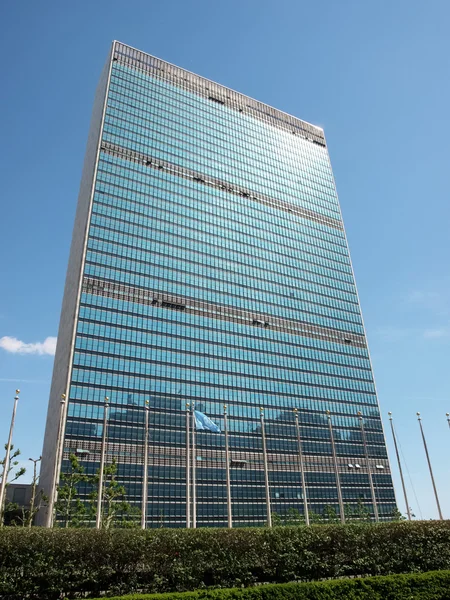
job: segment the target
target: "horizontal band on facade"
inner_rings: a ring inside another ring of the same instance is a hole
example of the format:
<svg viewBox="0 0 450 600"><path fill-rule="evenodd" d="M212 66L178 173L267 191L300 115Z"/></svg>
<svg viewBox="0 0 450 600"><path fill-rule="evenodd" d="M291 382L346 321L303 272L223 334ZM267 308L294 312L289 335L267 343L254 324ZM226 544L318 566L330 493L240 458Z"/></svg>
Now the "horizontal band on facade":
<svg viewBox="0 0 450 600"><path fill-rule="evenodd" d="M170 446L154 446L150 444L151 450L149 454L149 466L186 466L186 448L182 446L178 447ZM108 445L108 455L118 458L118 463L143 465L144 460L142 444L115 443L110 441ZM70 453L78 449L90 452L82 459L92 462L99 462L101 453L101 440L96 441L65 438L64 458L68 459ZM231 451L231 463L235 461L235 468L260 471L264 470L263 452ZM299 472L298 454L284 454L267 452L268 470L272 472L278 471ZM211 450L199 447L196 455L202 459L197 461L197 468L225 468L225 450ZM334 473L334 464L332 456L319 456L303 455L305 472L323 472ZM365 458L361 456L337 456L338 469L343 472L349 472L349 465L359 464L358 473L367 474L368 470ZM382 466L381 473L390 474L389 462L387 458L369 458L371 473L377 472L376 465Z"/></svg>
<svg viewBox="0 0 450 600"><path fill-rule="evenodd" d="M149 289L149 285L153 285L152 280L161 286L160 290L154 289L155 293L160 293L164 294L167 284L175 281L167 276L168 272L178 274L183 274L182 269L175 269L168 267L166 273L152 274L144 272L138 268L128 269L122 265L112 264L105 264L105 258L113 259L114 255L89 250L89 255L85 263L86 269L86 276L93 278L99 278L103 281L123 282L130 281L140 281L140 289ZM310 324L306 316L329 321L333 325L316 325L312 320L313 325L326 330L331 330L340 333L346 344L351 344L351 337L347 338L347 332L349 336L355 335L361 338L364 334L362 324L331 316L321 315L305 309L290 308L281 302L273 301L264 303L264 313L262 308L257 308L250 314L270 314L275 317L279 308L284 309L288 308L292 312L302 315L298 322ZM207 296L209 291L215 294L216 290L210 281L217 282L217 280L209 278L195 285L184 282L180 284L187 292L179 296L194 299ZM242 296L235 290L226 295L220 290L216 292L222 296L222 303L217 302L216 305L234 307L230 300L251 300L251 298ZM251 308L239 309L250 313ZM288 298L279 294L278 298ZM247 289L251 286L241 286ZM342 324L342 329L336 324ZM295 318L290 321L297 322ZM353 325L358 331L352 329ZM136 263L137 266L144 263Z"/></svg>
<svg viewBox="0 0 450 600"><path fill-rule="evenodd" d="M147 201L151 198L160 201L165 199L164 193L168 193L166 173L161 169L145 182L139 178L144 173L138 169L143 166L139 163L127 165L128 171L116 173L121 163L110 152L102 152L98 166L97 177L96 193L105 194L129 202L148 207L153 205ZM197 194L197 189L189 189L189 181L177 182L175 190L170 189L170 199L172 204L180 208L185 206L189 210L195 210L206 216L215 208L228 211L220 216L226 220L227 225L239 220L242 216L250 217L259 228L265 227L267 223L267 218L272 216L257 205L249 209L249 205L239 204L241 196L232 199L228 197L217 205L211 204L209 194L205 193ZM286 230L288 234L295 233L297 238L300 232L306 235L305 239L300 240L302 245L296 249L301 249L308 255L317 256L317 249L323 252L323 241L333 244L333 250L332 255L326 253L325 258L336 263L341 267L336 269L342 272L342 267L349 267L348 249L341 229L333 228L337 231L327 231L325 237L321 228L313 221L309 223L301 223L301 229L298 222L292 222L286 227L289 215L275 215L282 220L274 222L284 231L276 232L276 237L284 236ZM138 179L141 185L139 190L133 189ZM285 253L280 253L279 249L273 250L285 258ZM248 242L239 241L240 244L248 245ZM287 243L291 243L292 238L287 238ZM304 244L310 248L304 249Z"/></svg>
<svg viewBox="0 0 450 600"><path fill-rule="evenodd" d="M179 259L175 252L186 249L194 258L189 257L189 262L195 265L205 257L207 259L213 257L215 248L225 249L226 238L216 236L215 240L225 241L215 246L211 241L202 240L202 245L198 248L193 248L188 245L194 242L195 229L183 223L178 229L176 235L172 232L168 233L161 228L155 229L150 228L140 223L135 223L113 215L106 214L109 222L129 224L140 229L140 233L130 232L123 233L119 228L104 224L93 223L89 239L91 243L87 250L94 253L103 252L101 245L119 246L126 251L142 251L141 254L152 252L165 259ZM293 280L305 287L296 287L291 284L286 286L291 294L304 293L309 296L314 295L318 300L301 299L304 302L359 315L359 311L347 307L359 308L356 294L337 286L349 284L345 280L332 275L315 272L312 267L326 268L332 273L332 268L305 258L297 259L303 261L309 269L305 270L310 279L303 276L300 271L301 267L290 264L287 267L291 272L286 274L282 270L285 266L281 261L269 260L273 258L284 257L281 253L272 252L271 258L266 259L264 270L269 276L280 275ZM105 196L109 199L119 197L111 192L97 191L98 197L93 215L98 219L105 217L104 213L97 210L97 206L107 207L107 201L102 200ZM240 243L246 250L241 252L242 261L247 261L251 258L263 258L255 255L258 247L245 243ZM150 244L147 236L142 234L142 230L151 231L153 235L152 242L159 247L164 245L165 253L150 246L144 246L142 242ZM225 263L236 265L237 268L243 264L233 256L239 251L230 250ZM281 283L273 279L268 279L245 271L242 275L252 277L256 280L274 283ZM104 253L110 256L134 260L134 256L109 251ZM202 262L202 266L214 269L220 268L217 264ZM312 277L326 278L331 284L315 281ZM162 235L166 238L170 235L175 241L162 241ZM341 303L348 306L326 304L327 300L333 302ZM334 274L348 275L347 273L334 269ZM127 211L127 213L141 217L142 213ZM250 265L257 272L262 268L258 265ZM224 273L233 272L232 268L221 269ZM169 223L167 219L159 219L158 223ZM296 267L298 271L295 276L292 272ZM282 297L286 294L276 294Z"/></svg>
<svg viewBox="0 0 450 600"><path fill-rule="evenodd" d="M355 410L360 409L369 423L366 430L377 434L383 432L380 415L374 402L365 402L359 399L356 407L356 401L324 398L318 398L302 395L276 395L285 401L283 406L274 402L270 403L264 400L252 402L246 399L241 400L242 395L237 398L228 397L224 399L222 390L219 397L204 396L206 402L216 405L220 409L224 402L228 402L230 417L240 419L239 415L231 414L232 402L236 406L255 411L249 420L255 420L259 418L258 414L260 406L264 407L266 418L274 421L278 420L282 425L288 422L279 420L279 411L287 411L290 415L294 408L298 409L300 427L323 427L323 418L327 410L331 410L334 425L342 429L356 429L356 424L347 420L356 418ZM114 408L129 409L130 405L126 402L120 401L119 397L131 396L138 399L142 402L146 399L151 399L153 407L160 411L168 411L179 414L186 411L179 408L187 402L198 402L198 396L188 392L175 398L167 393L146 388L146 391L129 386L126 390L121 386L111 383L106 387L111 397ZM75 396L72 401L78 404L93 404L99 406L103 400L105 392L105 387L104 383L81 382L73 378L71 384L75 390ZM213 417L219 419L223 416L214 409L208 411ZM156 377L149 377L150 384L156 380L161 381ZM85 389L89 394L79 396ZM305 407L305 400L311 404ZM292 425L292 415L288 423ZM87 398L95 398L90 402Z"/></svg>
<svg viewBox="0 0 450 600"><path fill-rule="evenodd" d="M177 153L176 148L168 143L165 145L164 158L153 156L153 151L160 150L149 141L131 149L128 145L129 139L117 133L112 134L105 132L103 142L113 147L135 154L139 157L136 162L127 157L115 155L109 152L109 156L116 159L114 162L104 153L101 157L107 162L112 162L117 169L117 160L118 156L122 160L126 159L132 165L131 170L127 167L118 172L110 171L110 174L119 175L119 177L129 179L134 170L140 175L144 174L144 167L151 167L153 162L161 175L167 179L172 173L164 169L164 164L177 169L176 175L186 180L190 183L195 182L225 192L227 201L231 193L236 198L249 198L262 204L264 200L268 207L283 210L290 213L289 209L304 211L305 216L311 214L311 219L321 219L323 223L316 221L320 224L326 225L338 231L327 231L327 235L331 235L342 241L341 246L346 248L345 238L342 234L343 228L342 219L337 211L329 211L330 206L319 197L321 193L310 187L295 191L287 184L277 190L267 188L268 179L264 184L266 191L261 189L258 181L258 191L254 190L255 179L250 183L242 171L238 183L228 184L229 171L220 175L203 175L205 164L198 161L200 154L190 153L191 160L187 167L184 158ZM145 183L149 188L154 182L150 179ZM148 169L147 177L153 173ZM300 204L304 201L308 202L306 206ZM187 172L186 178L181 170ZM188 191L197 191L196 187ZM240 173L233 173L234 177ZM261 169L265 166L260 163ZM323 212L323 208L328 212Z"/></svg>
<svg viewBox="0 0 450 600"><path fill-rule="evenodd" d="M78 331L77 337L79 341L92 342L104 341L116 345L129 345L138 350L143 350L149 347L148 343L126 340L117 337L111 338L107 338L98 333L92 334L85 331ZM340 373L308 369L295 368L292 366L283 365L282 367L274 362L257 363L265 367L272 367L282 368L290 372L305 372L316 375L337 376L350 380L364 382L372 382L371 379L352 374L346 375ZM339 365L330 361L314 360L313 362L318 365L339 366L353 370L371 374L371 370L368 368L354 367L349 365ZM101 355L102 357L115 356L109 351L100 351L94 347L94 349L87 347L77 346L76 351L85 354ZM276 357L280 354L266 343L266 348L256 350L254 354L261 355L262 360L268 356ZM255 364L255 359L251 360L248 358L236 358L227 356L226 360L232 364L237 363L244 366ZM205 351L200 354L207 359L225 358ZM152 349L161 351L167 350L167 346L161 342L157 344L152 345ZM154 361L133 355L133 357L138 363L145 362L154 364L159 361ZM189 350L182 348L183 355L192 356L198 356L200 352ZM230 344L215 343L214 345L223 348L232 348ZM79 318L79 322L83 325L93 321ZM121 329L116 325L112 325L108 324L107 327L111 329ZM192 340L187 336L179 336L179 339ZM127 328L121 331L135 331L136 328ZM171 339L172 335L163 334L166 339ZM206 371L210 371L206 367L202 367ZM299 357L296 357L297 360L303 360ZM173 351L178 351L181 349L177 349ZM123 312L120 314L127 314Z"/></svg>
<svg viewBox="0 0 450 600"><path fill-rule="evenodd" d="M105 125L117 126L122 130L136 133L135 125L142 123L142 137L148 137L148 126L153 131L155 125L167 127L167 142L172 151L177 148L180 141L188 141L193 144L193 151L202 149L201 156L206 148L215 154L219 149L232 148L234 156L240 161L250 154L260 163L265 164L264 174L267 179L271 180L273 173L270 168L282 169L283 179L287 181L299 175L298 168L302 171L307 167L311 169L312 180L308 181L308 191L316 201L323 196L311 185L313 181L320 184L327 197L326 204L336 208L336 190L333 179L323 175L326 161L321 160L307 164L305 151L292 154L293 163L287 164L278 156L277 145L272 143L271 150L264 146L269 142L263 134L250 129L244 138L240 128L230 131L230 124L225 127L223 123L228 123L228 118L218 123L209 115L203 114L208 121L208 142L200 135L198 118L192 114L183 114L182 122L175 117L176 109L170 110L169 105L160 105L157 94L139 85L138 98L127 94L131 76L124 73L116 73L112 75L106 115ZM192 103L188 102L186 107L193 107ZM179 104L183 105L187 104L180 100ZM223 145L226 139L227 146Z"/></svg>
<svg viewBox="0 0 450 600"><path fill-rule="evenodd" d="M107 389L112 394L123 393L125 384L127 393L138 394L147 389L149 394L154 392L148 388L152 385L157 386L156 393L160 392L161 386L176 384L196 388L203 388L204 397L216 402L226 389L227 397L234 401L241 394L248 394L255 397L272 395L277 400L271 403L265 401L245 402L246 406L267 406L271 409L283 409L286 403L291 408L297 407L299 403L299 398L317 404L322 402L323 406L310 410L310 415L314 412L322 415L336 404L354 408L355 404L365 407L376 408L377 398L375 392L369 392L362 390L345 388L313 383L287 382L301 389L281 391L247 385L237 382L236 376L229 385L224 385L223 381L215 382L206 381L202 382L193 381L192 375L198 372L198 369L190 368L183 369L190 373L177 378L164 374L153 375L147 373L139 374L135 373L131 374L123 369L109 369L84 365L74 365L71 384L78 387L96 387L103 390ZM184 397L194 401L198 400L198 395L191 390ZM350 413L337 410L334 414L345 416ZM261 381L254 378L253 383ZM163 388L163 394L168 393Z"/></svg>
<svg viewBox="0 0 450 600"><path fill-rule="evenodd" d="M177 274L188 273L195 276L201 277L201 281L189 291L196 294L195 290L209 290L209 281L221 282L230 287L228 297L241 298L250 298L253 291L257 293L267 293L263 286L268 281L258 276L253 277L254 287L251 286L250 278L244 283L240 284L241 295L236 289L238 284L230 280L232 271L222 271L216 265L208 265L210 272L205 274L195 273L195 269L206 266L199 261L188 260L184 261L193 271L184 271L180 264L166 267L166 271L161 273L162 267L160 266L167 258L167 254L154 250L152 260L158 260L162 262L152 265L155 270L151 272L141 270L148 264L142 256L132 257L118 253L126 246L115 244L120 249L100 247L88 248L86 264L99 267L112 267L118 271L125 271L122 265L124 261L133 262L134 268L129 270L130 273L135 273L144 277L152 277L159 281L167 281L167 273L173 274L173 279L177 281ZM269 291L270 302L267 302L267 313L271 313L274 306L284 306L293 310L293 306L288 307L283 301L290 298L297 299L301 305L295 308L305 314L311 315L317 318L324 317L340 323L361 327L361 322L357 319L360 315L355 311L317 301L323 298L334 300L333 296L327 296L318 293L315 299L302 297L302 294L311 296L312 294L303 288L286 287L290 295L277 291ZM211 271L218 271L218 276L211 275ZM305 281L299 277L297 281L302 283ZM340 289L329 286L331 290ZM115 242L107 242L113 246ZM91 271L90 276L95 276ZM308 272L315 276L314 272ZM318 284L325 288L324 284ZM224 278L227 274L229 279Z"/></svg>
<svg viewBox="0 0 450 600"><path fill-rule="evenodd" d="M152 446L171 447L185 446L185 431L186 411L180 411L177 416L178 420L177 424L171 424L161 425L156 419L150 423L150 428L153 433L149 442ZM143 423L131 422L119 419L124 413L119 413L118 418L114 418L114 414L108 422L109 431L108 438L111 443L132 444L140 443L143 436ZM245 453L252 452L258 454L261 450L261 430L259 422L256 418L251 424L253 429L245 432L230 430L228 436L234 453ZM329 434L329 430L324 427L318 428L302 426L302 437L303 455L311 456L331 457L331 439L314 435L314 431ZM100 417L94 419L83 416L69 415L67 433L68 437L99 440L102 426ZM286 457L293 453L293 448L298 446L297 436L285 426L281 428L275 423L274 427L267 430L266 439L269 445L275 442L277 449L269 448L267 452ZM363 440L356 437L348 440L342 438L336 439L335 443L340 451L340 455L357 457L355 462L360 466L359 461L362 456ZM220 435L207 433L199 447L210 452L221 452L224 448L224 438ZM378 451L385 449L383 440L367 442L370 460L377 461L382 459L384 455ZM165 414L150 408L150 415L157 417ZM215 417L214 422L222 427L222 419ZM350 434L358 435L361 430L353 429ZM283 459L283 463L290 463L287 459ZM174 438L179 439L180 443L175 442ZM382 436L382 431L375 434ZM316 450L311 449L311 445L315 446ZM341 448L347 448L344 453ZM80 402L75 405L81 406Z"/></svg>
<svg viewBox="0 0 450 600"><path fill-rule="evenodd" d="M251 384L262 383L280 384L285 383L296 385L305 385L332 390L339 390L343 392L359 391L365 393L374 395L375 391L366 390L363 386L374 386L372 381L335 375L335 379L340 383L311 383L306 378L319 377L332 379L334 375L303 370L289 370L291 375L295 374L297 378L288 379L278 376L279 377L265 375L263 368L260 373L241 373L237 370L231 371L202 367L202 374L210 375L212 379L215 375L239 377L246 380L250 380ZM75 353L74 368L92 373L103 372L110 372L118 375L123 373L131 376L144 377L148 376L145 369L133 371L103 364L117 360L117 355L105 352L100 353L94 350L82 349L77 349ZM121 360L131 362L134 366L157 367L169 368L174 367L193 373L190 377L186 376L188 380L195 376L196 366L192 364L173 363L169 360L152 360L139 357L127 356ZM96 357L98 364L83 361L82 357ZM228 360L228 365L235 364L241 368L245 365L237 361ZM170 380L170 376L160 376L160 381ZM190 355L180 350L178 353L184 357ZM360 387L350 387L349 382L360 385ZM214 386L220 385L210 379L209 383ZM302 375L306 380L299 379Z"/></svg>
<svg viewBox="0 0 450 600"><path fill-rule="evenodd" d="M195 404L196 400L191 396L183 396L183 400L170 398L150 392L144 395L149 402L150 421L155 420L153 427L161 431L185 431L186 403ZM298 440L294 418L294 409L287 407L282 412L265 405L266 439ZM296 408L302 439L320 442L329 441L329 426L325 411L302 408ZM133 400L136 396L132 395L131 403L127 397L127 403L115 402L110 396L110 404L109 422L117 426L123 426L140 429L144 420L144 407ZM236 405L227 403L228 431L230 436L254 436L256 429L243 429L259 423L260 406L239 401L239 408L252 408L255 414L244 416L234 412ZM69 417L76 421L81 419L98 425L103 413L103 396L93 399L93 392L99 389L97 385L82 386L74 384L77 388L84 387L91 393L89 401L77 395L72 388L70 402L71 406L86 407L86 414L82 417L69 411ZM384 447L384 439L380 415L364 415L366 421L365 430L368 435L367 439L369 447ZM336 430L344 429L360 436L361 431L359 417L356 412L353 416L346 414L343 418L347 419L347 423L338 422L342 416L335 410L332 416ZM222 423L225 413L214 410L207 410L208 414L214 422ZM216 405L218 409L223 411L223 402L207 400L208 405ZM346 438L340 438L336 435L338 442L348 442ZM382 436L382 441L373 439L378 435ZM359 441L355 437L356 443L362 444L362 436ZM320 432L325 435L317 435L313 432ZM89 412L93 416L86 416ZM238 428L233 427L238 423ZM354 422L350 423L351 418Z"/></svg>
<svg viewBox="0 0 450 600"><path fill-rule="evenodd" d="M299 321L289 320L269 315L248 312L241 309L181 297L141 288L85 276L83 279L82 292L156 307L184 312L198 316L213 318L259 328L268 329L285 333L319 339L344 345L352 345L359 348L366 348L366 341L363 335L335 330Z"/></svg>
<svg viewBox="0 0 450 600"><path fill-rule="evenodd" d="M113 61L145 73L209 100L215 104L225 106L244 115L248 115L274 127L298 136L322 147L326 147L325 137L322 129L233 90L157 58L134 49L116 41L114 48Z"/></svg>
<svg viewBox="0 0 450 600"><path fill-rule="evenodd" d="M102 141L101 146L101 150L113 156L158 170L163 170L172 175L186 179L245 198L262 203L273 208L283 210L303 218L311 220L320 224L340 230L343 230L343 225L340 221L333 218L322 215L312 210L306 209L292 203L275 199L260 193L257 194L246 188L238 187L234 185L213 177L204 175L200 173L142 153L122 147L110 142Z"/></svg>

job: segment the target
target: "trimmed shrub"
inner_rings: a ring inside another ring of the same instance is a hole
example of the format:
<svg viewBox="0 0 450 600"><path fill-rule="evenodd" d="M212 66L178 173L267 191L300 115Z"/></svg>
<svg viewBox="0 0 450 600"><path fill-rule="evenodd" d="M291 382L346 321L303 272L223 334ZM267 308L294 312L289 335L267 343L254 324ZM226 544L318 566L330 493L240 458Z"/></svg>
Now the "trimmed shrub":
<svg viewBox="0 0 450 600"><path fill-rule="evenodd" d="M354 576L384 575L450 569L450 521L425 521L364 525L337 525L304 527L217 529L100 530L88 529L40 529L0 528L0 596L14 598L29 597L50 600L61 596L74 597L81 594L94 596L142 592L178 592L213 587L251 586L256 583L279 583Z"/></svg>
<svg viewBox="0 0 450 600"><path fill-rule="evenodd" d="M450 587L450 570L423 574L380 576L358 579L350 579L321 582L307 583L271 584L264 586L240 589L205 590L194 592L143 595L139 594L111 598L110 600L412 600L448 600Z"/></svg>
<svg viewBox="0 0 450 600"><path fill-rule="evenodd" d="M307 583L272 584L250 588L234 589L205 590L194 592L142 595L138 594L111 598L111 600L409 600L413 599L422 600L447 600L450 596L450 571L441 571L422 574L379 576L357 579L350 579L321 582Z"/></svg>

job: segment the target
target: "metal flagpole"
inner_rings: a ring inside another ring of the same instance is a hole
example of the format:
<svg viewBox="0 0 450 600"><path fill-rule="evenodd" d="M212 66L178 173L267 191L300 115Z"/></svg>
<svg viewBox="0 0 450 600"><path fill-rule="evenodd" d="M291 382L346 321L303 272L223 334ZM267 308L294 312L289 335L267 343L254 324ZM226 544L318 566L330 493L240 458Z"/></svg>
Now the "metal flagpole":
<svg viewBox="0 0 450 600"><path fill-rule="evenodd" d="M329 428L332 450L336 481L337 487L339 508L340 512L340 519L341 523L345 523L345 518L343 501L340 480L336 453L332 423L331 422L331 415L329 409L326 412L328 419Z"/></svg>
<svg viewBox="0 0 450 600"><path fill-rule="evenodd" d="M64 446L62 433L64 424L64 420L66 400L66 394L62 394L60 402L60 416L57 436L56 453L51 488L49 496L49 501L47 509L47 518L46 527L53 527L55 515L55 506L58 494L58 489L59 471L61 467Z"/></svg>
<svg viewBox="0 0 450 600"><path fill-rule="evenodd" d="M295 416L296 430L298 446L298 455L301 475L302 487L304 510L305 522L308 527L310 525L309 514L309 509L308 505L306 484L305 477L303 456L301 440L299 423L298 414L298 409L294 407L293 411Z"/></svg>
<svg viewBox="0 0 450 600"><path fill-rule="evenodd" d="M392 412L388 412L394 444L397 460L400 475L402 486L407 513L408 519L410 522L412 517L406 490L400 458L397 443L396 437L394 429L392 416Z"/></svg>
<svg viewBox="0 0 450 600"><path fill-rule="evenodd" d="M263 414L264 410L261 406L260 411L261 430L262 438L263 460L264 465L265 485L266 505L267 519L267 523L268 527L272 527L271 505L270 498L270 494L268 472L267 454L266 445L265 431L264 422L264 418Z"/></svg>
<svg viewBox="0 0 450 600"><path fill-rule="evenodd" d="M145 422L144 445L144 454L143 477L142 499L141 518L141 528L146 529L147 506L148 498L148 447L149 425L149 402L147 399L145 402Z"/></svg>
<svg viewBox="0 0 450 600"><path fill-rule="evenodd" d="M105 397L103 428L101 454L99 477L98 492L97 506L96 523L96 528L100 530L102 514L103 490L104 469L106 448L107 436L107 426L108 418L109 402L109 398Z"/></svg>
<svg viewBox="0 0 450 600"><path fill-rule="evenodd" d="M191 524L190 505L191 500L190 497L190 404L186 402L186 528L190 528Z"/></svg>
<svg viewBox="0 0 450 600"><path fill-rule="evenodd" d="M195 404L196 403L192 402L192 528L196 528L197 524L197 517L196 494L196 443L195 434L196 430L195 421Z"/></svg>
<svg viewBox="0 0 450 600"><path fill-rule="evenodd" d="M16 388L16 394L14 400L12 416L8 440L6 448L6 453L3 465L3 469L2 480L0 486L0 526L3 526L4 516L4 509L6 486L9 469L10 457L12 441L13 432L14 428L17 406L19 398L20 390Z"/></svg>
<svg viewBox="0 0 450 600"><path fill-rule="evenodd" d="M227 410L226 403L223 407L224 411L224 424L225 446L226 475L227 502L227 508L228 528L232 528L232 517L231 494L230 471L230 461L229 452L228 433Z"/></svg>
<svg viewBox="0 0 450 600"><path fill-rule="evenodd" d="M369 461L369 456L368 451L367 442L363 420L362 413L358 411L358 415L360 423L361 430L367 467L369 479L369 483L371 491L372 501L374 512L375 521L378 522L379 520L379 515L374 486L373 481L372 473Z"/></svg>
<svg viewBox="0 0 450 600"><path fill-rule="evenodd" d="M422 437L426 455L430 473L431 478L435 497L439 515L440 520L443 520L443 517L440 505L437 491L434 478L430 459L426 442L423 430L420 413L416 412L420 427Z"/></svg>

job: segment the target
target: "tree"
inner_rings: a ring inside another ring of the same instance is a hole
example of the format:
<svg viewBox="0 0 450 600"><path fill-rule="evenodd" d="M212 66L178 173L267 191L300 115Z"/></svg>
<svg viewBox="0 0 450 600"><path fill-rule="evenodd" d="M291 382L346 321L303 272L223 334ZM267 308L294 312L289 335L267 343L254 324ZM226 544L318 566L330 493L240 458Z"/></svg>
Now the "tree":
<svg viewBox="0 0 450 600"><path fill-rule="evenodd" d="M14 451L14 447L12 444L10 448L11 451L8 469L3 475L6 479L6 487L15 481L20 477L25 474L27 468L23 467L18 468L12 475L12 479L9 479L11 472L15 470L19 464L17 458L21 453L20 448ZM6 513L14 512L18 510L18 505L14 503L6 503L6 493L3 502L3 506L0 506L0 526L2 526L4 521L4 517ZM0 462L1 467L5 466L6 455ZM5 450L7 450L7 444L5 444Z"/></svg>
<svg viewBox="0 0 450 600"><path fill-rule="evenodd" d="M323 517L312 509L310 509L308 513L309 517L309 521L311 525L314 525L323 523Z"/></svg>
<svg viewBox="0 0 450 600"><path fill-rule="evenodd" d="M354 512L352 506L348 504L345 504L344 509L344 511L345 521L348 522L354 519Z"/></svg>
<svg viewBox="0 0 450 600"><path fill-rule="evenodd" d="M324 507L323 512L323 517L327 524L335 523L339 522L339 518L338 514L336 510L333 506L329 505L328 505Z"/></svg>
<svg viewBox="0 0 450 600"><path fill-rule="evenodd" d="M126 489L117 479L117 463L114 457L110 465L105 465L103 472L104 478L104 485L102 499L102 504L101 527L104 529L110 529L116 526L123 527L134 527L138 525L138 518L140 514L140 510L130 504L126 499ZM94 490L90 495L91 509L91 514L95 517L97 513L97 508L98 490ZM98 469L94 481L98 484L100 472Z"/></svg>
<svg viewBox="0 0 450 600"><path fill-rule="evenodd" d="M55 505L56 516L59 516L65 527L79 527L84 523L86 516L86 508L84 504L80 499L78 495L78 487L80 483L91 482L93 478L87 475L75 454L70 454L69 459L69 471L61 473L60 478L64 485L58 485L58 492L57 501Z"/></svg>
<svg viewBox="0 0 450 600"><path fill-rule="evenodd" d="M402 514L397 507L395 507L388 516L389 516L392 521L403 521L407 519L407 517ZM410 515L413 517L416 515Z"/></svg>
<svg viewBox="0 0 450 600"><path fill-rule="evenodd" d="M164 510L162 507L159 512L159 527L162 528L164 527Z"/></svg>
<svg viewBox="0 0 450 600"><path fill-rule="evenodd" d="M290 507L283 516L275 512L272 512L272 527L289 526L300 526L305 525L305 520L298 508Z"/></svg>
<svg viewBox="0 0 450 600"><path fill-rule="evenodd" d="M285 524L289 526L300 526L305 524L305 520L303 516L297 508L291 507L287 511L285 517Z"/></svg>
<svg viewBox="0 0 450 600"><path fill-rule="evenodd" d="M279 527L283 525L283 521L282 518L277 512L273 511L271 514L272 520L272 526L275 527Z"/></svg>
<svg viewBox="0 0 450 600"><path fill-rule="evenodd" d="M30 459L33 463L33 477L31 485L31 496L29 508L26 512L23 508L23 526L31 528L34 518L37 513L40 509L42 505L48 501L47 497L41 488L38 492L37 489L38 476L37 473L37 463L41 461L42 457L40 455L39 459Z"/></svg>
<svg viewBox="0 0 450 600"><path fill-rule="evenodd" d="M25 506L19 507L17 503L12 503L9 505L10 511L15 513L10 520L10 524L13 525L31 528L35 516L43 504L48 500L42 489L37 492L37 484L38 480L37 469L37 463L41 461L41 457L38 459L28 459L34 463L33 470L33 478L31 484L31 493L30 502L28 508Z"/></svg>
<svg viewBox="0 0 450 600"><path fill-rule="evenodd" d="M371 522L371 515L369 509L366 507L361 498L359 498L357 504L351 513L351 518L361 523L364 522Z"/></svg>

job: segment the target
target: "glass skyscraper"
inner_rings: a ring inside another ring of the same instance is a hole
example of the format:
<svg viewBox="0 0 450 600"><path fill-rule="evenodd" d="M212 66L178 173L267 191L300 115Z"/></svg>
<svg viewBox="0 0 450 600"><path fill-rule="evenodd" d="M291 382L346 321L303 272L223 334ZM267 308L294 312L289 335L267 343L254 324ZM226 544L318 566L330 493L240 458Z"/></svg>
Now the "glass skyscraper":
<svg viewBox="0 0 450 600"><path fill-rule="evenodd" d="M374 515L368 478L371 471L380 519L388 519L396 505L374 381L348 247L323 130L234 91L115 41L97 90L79 197L62 310L44 444L41 483L47 491L67 465L70 452L78 452L87 471L93 474L99 465L105 395L110 398L107 461L115 459L130 502L141 505L143 474L144 402L150 401L147 527L186 526L186 403L193 404L223 429L223 404L228 406L232 510L234 525L262 525L267 521L259 407L264 408L271 509L281 516L293 508L303 513L303 495L293 408L298 408L307 494L311 510L320 514L328 505L338 510L338 491L326 410L331 413L343 503L353 508L362 504ZM224 434L198 430L195 455L198 526L225 526L227 522ZM67 406L63 421L63 456L59 465L57 454L60 394L67 393ZM357 411L363 414L369 460L367 464Z"/></svg>

